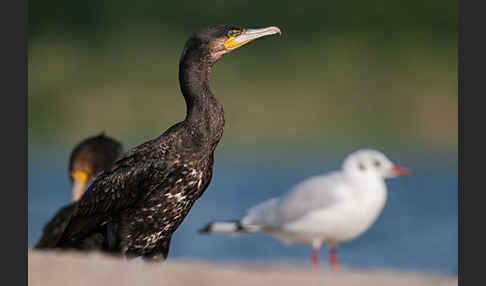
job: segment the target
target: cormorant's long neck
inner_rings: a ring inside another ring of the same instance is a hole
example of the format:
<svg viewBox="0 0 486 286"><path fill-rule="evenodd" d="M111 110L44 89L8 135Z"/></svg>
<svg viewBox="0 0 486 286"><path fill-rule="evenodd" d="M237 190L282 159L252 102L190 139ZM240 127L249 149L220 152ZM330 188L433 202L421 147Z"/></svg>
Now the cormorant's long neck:
<svg viewBox="0 0 486 286"><path fill-rule="evenodd" d="M194 128L198 130L198 133L208 140L210 144L215 146L221 137L224 124L224 116L222 107L218 102L209 87L209 76L213 63L208 56L207 57L202 50L195 49L185 51L180 61L179 70L179 79L181 91L186 101L187 111L185 122Z"/></svg>

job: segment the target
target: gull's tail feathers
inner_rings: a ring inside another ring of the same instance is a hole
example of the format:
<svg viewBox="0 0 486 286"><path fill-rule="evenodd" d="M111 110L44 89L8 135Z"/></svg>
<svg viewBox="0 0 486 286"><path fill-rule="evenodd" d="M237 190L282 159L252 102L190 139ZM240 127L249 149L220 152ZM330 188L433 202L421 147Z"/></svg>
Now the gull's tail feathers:
<svg viewBox="0 0 486 286"><path fill-rule="evenodd" d="M215 233L226 234L234 234L253 233L257 233L261 231L261 227L252 225L244 225L239 221L225 221L213 222L208 224L203 228L199 230L199 233L204 234L211 234Z"/></svg>

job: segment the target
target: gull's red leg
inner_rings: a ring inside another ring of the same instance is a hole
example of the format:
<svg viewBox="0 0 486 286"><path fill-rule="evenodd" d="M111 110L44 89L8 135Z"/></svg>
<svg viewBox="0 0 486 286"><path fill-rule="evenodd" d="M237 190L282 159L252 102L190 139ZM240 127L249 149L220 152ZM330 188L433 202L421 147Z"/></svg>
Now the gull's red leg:
<svg viewBox="0 0 486 286"><path fill-rule="evenodd" d="M329 259L330 267L331 271L336 271L337 269L337 251L335 247L331 247L329 250Z"/></svg>
<svg viewBox="0 0 486 286"><path fill-rule="evenodd" d="M313 247L312 252L312 260L311 260L313 268L316 269L319 267L319 261L318 256L319 248L317 248Z"/></svg>

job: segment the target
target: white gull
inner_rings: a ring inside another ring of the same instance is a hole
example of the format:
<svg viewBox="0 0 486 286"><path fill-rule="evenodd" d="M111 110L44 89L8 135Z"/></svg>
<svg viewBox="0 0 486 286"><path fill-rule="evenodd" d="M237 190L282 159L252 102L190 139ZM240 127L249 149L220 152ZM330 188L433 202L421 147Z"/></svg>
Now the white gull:
<svg viewBox="0 0 486 286"><path fill-rule="evenodd" d="M408 173L406 169L395 165L383 154L375 150L363 149L350 154L344 161L341 170L312 177L298 184L283 196L267 200L248 210L246 216L237 221L212 222L202 229L200 233L225 233L229 234L248 233L265 233L287 244L312 244L312 265L318 266L318 252L323 243L329 248L329 262L332 270L336 269L337 262L336 251L337 244L349 241L361 235L375 222L385 205L387 194L385 179L404 175Z"/></svg>

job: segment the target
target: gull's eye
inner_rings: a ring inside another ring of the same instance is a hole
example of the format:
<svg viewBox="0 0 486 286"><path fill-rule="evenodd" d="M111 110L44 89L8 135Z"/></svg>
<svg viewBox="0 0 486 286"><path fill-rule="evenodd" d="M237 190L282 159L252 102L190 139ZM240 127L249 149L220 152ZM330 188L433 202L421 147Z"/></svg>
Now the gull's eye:
<svg viewBox="0 0 486 286"><path fill-rule="evenodd" d="M381 162L377 160L374 160L374 166L378 168L381 167Z"/></svg>

